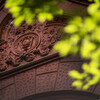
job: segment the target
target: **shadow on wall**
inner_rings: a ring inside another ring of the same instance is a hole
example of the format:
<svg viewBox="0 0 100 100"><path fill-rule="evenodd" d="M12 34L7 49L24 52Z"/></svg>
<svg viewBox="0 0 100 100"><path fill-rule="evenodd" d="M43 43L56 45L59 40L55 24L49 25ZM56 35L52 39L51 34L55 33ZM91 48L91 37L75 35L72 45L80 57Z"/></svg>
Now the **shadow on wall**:
<svg viewBox="0 0 100 100"><path fill-rule="evenodd" d="M100 95L98 95L91 93L79 91L58 91L54 92L53 90L53 92L39 93L41 94L32 95L18 100L100 100Z"/></svg>

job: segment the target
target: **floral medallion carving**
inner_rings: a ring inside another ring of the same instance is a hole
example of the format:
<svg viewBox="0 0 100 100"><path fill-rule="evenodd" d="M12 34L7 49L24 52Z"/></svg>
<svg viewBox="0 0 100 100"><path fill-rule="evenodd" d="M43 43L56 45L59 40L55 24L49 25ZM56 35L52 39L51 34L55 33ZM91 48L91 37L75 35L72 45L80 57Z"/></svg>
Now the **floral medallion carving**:
<svg viewBox="0 0 100 100"><path fill-rule="evenodd" d="M16 67L20 65L20 66L39 59L42 59L43 56L47 56L49 53L49 55L54 53L52 49L52 48L55 43L55 42L59 40L63 32L63 27L65 24L65 19L61 18L55 18L54 21L50 22L39 23L37 20L35 24L33 24L29 25L24 22L19 26L21 27L14 27L13 23L13 19L11 17L7 18L2 22L2 26L0 27L1 31L0 30L1 36L0 42L2 40L6 41L5 43L1 44L0 45L0 70L1 72L7 70L5 71L13 69L13 67ZM4 49L1 49L2 48Z"/></svg>
<svg viewBox="0 0 100 100"><path fill-rule="evenodd" d="M39 45L40 41L39 36L37 34L33 33L29 33L25 34L20 37L15 41L14 42L12 47L12 51L17 55L30 53L31 52L35 49L37 49L35 48Z"/></svg>

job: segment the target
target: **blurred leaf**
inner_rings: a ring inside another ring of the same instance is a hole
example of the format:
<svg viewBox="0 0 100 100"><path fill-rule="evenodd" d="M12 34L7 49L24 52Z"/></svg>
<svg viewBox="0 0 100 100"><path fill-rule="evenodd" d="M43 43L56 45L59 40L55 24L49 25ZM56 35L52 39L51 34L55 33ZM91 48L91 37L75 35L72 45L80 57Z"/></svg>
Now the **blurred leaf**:
<svg viewBox="0 0 100 100"><path fill-rule="evenodd" d="M57 5L58 2L63 2L67 0L7 0L5 6L7 8L8 8L10 13L12 13L12 14L15 19L14 24L18 26L19 25L23 22L25 20L28 24L34 22L35 22L35 18L39 18L37 19L41 22L45 22L43 21L48 20L50 21L53 20L53 15L61 15L63 14L63 10L59 7ZM22 21L21 19L22 15L24 18L24 20L23 19L22 17ZM20 22L19 20L20 18Z"/></svg>
<svg viewBox="0 0 100 100"><path fill-rule="evenodd" d="M22 16L18 17L16 20L15 18L14 24L15 22L15 26L19 26L22 21L24 21L24 16Z"/></svg>
<svg viewBox="0 0 100 100"><path fill-rule="evenodd" d="M81 89L81 88L83 84L81 81L77 80L78 81L75 81L71 84L75 87L77 87L77 89Z"/></svg>
<svg viewBox="0 0 100 100"><path fill-rule="evenodd" d="M83 43L81 47L81 53L82 57L90 58L91 54L92 51L96 49L96 48L95 44L91 42L84 39Z"/></svg>
<svg viewBox="0 0 100 100"><path fill-rule="evenodd" d="M69 74L72 78L77 79L82 79L83 78L82 74L81 74L75 70L71 71L70 70Z"/></svg>
<svg viewBox="0 0 100 100"><path fill-rule="evenodd" d="M78 29L79 28L75 25L69 25L63 29L66 31L64 32L71 33L71 34L77 31Z"/></svg>
<svg viewBox="0 0 100 100"><path fill-rule="evenodd" d="M95 2L91 4L90 4L88 8L88 10L89 16L86 17L82 19L83 18L77 17L73 17L70 22L69 20L69 25L65 26L64 30L67 34L66 38L64 38L66 41L63 40L54 45L54 49L62 56L67 56L69 54L80 54L81 57L85 59L87 59L90 61L87 63L83 63L82 67L83 71L82 73L78 73L80 72L74 70L69 72L69 74L75 81L73 82L73 86L74 86L78 89L83 89L85 90L89 88L90 86L95 84L100 81L100 0L92 0ZM67 47L68 45L68 49Z"/></svg>
<svg viewBox="0 0 100 100"><path fill-rule="evenodd" d="M70 46L69 41L64 40L62 41L61 41L57 43L56 44L54 47L54 48L56 51L60 51L60 55L62 56L66 56L69 52L71 48L71 44Z"/></svg>

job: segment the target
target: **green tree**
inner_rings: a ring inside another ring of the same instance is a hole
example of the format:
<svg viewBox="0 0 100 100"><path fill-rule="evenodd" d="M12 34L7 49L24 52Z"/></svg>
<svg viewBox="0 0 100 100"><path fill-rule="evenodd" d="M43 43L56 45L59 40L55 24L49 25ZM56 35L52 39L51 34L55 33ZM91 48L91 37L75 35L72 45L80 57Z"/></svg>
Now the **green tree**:
<svg viewBox="0 0 100 100"><path fill-rule="evenodd" d="M69 74L69 75L76 80L73 82L73 86L77 87L79 89L88 89L90 86L95 84L100 81L100 32L100 0L90 0L88 1L92 2L88 7L88 16L81 18L80 16L76 16L69 21L69 23L64 29L66 33L66 38L60 41L55 44L54 49L62 56L67 56L68 54L72 54L77 55L75 54L80 54L82 58L87 59L89 59L89 62L82 65L83 72L81 73L80 73L75 70L70 71ZM6 3L5 7L8 8L9 8L9 12L12 13L13 17L15 18L14 22L15 26L19 26L24 20L29 24L35 21L37 17L40 22L44 22L46 20L52 21L54 15L61 15L63 14L63 10L57 6L57 3L61 2L65 2L67 0L7 0Z"/></svg>

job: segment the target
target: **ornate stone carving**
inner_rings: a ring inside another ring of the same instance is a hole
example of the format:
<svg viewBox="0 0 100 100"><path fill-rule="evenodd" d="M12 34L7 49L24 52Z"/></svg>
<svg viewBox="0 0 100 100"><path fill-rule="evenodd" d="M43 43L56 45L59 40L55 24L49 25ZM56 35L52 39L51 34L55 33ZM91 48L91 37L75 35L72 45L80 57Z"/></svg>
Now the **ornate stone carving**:
<svg viewBox="0 0 100 100"><path fill-rule="evenodd" d="M17 55L21 54L25 54L29 53L34 50L34 47L35 49L38 45L40 41L39 36L37 34L33 33L28 33L24 35L23 35L16 40L13 44L12 48L13 50L12 51Z"/></svg>
<svg viewBox="0 0 100 100"><path fill-rule="evenodd" d="M20 56L15 56L11 51L6 58L6 62L8 65L17 66L22 62L22 60Z"/></svg>
<svg viewBox="0 0 100 100"><path fill-rule="evenodd" d="M6 66L2 63L1 62L0 60L0 72L5 71L6 70Z"/></svg>
<svg viewBox="0 0 100 100"><path fill-rule="evenodd" d="M41 39L41 42L39 48L39 52L41 56L43 56L47 55L50 51L55 42L57 42L60 38L63 31L63 27L62 29L63 26L51 26L47 27L47 24L43 30L43 35Z"/></svg>
<svg viewBox="0 0 100 100"><path fill-rule="evenodd" d="M4 41L2 40L0 44L0 72L5 71L7 67L7 63L6 65L5 60L6 59L7 53L6 48L7 50L7 45L6 41ZM2 46L1 47L1 45L2 45Z"/></svg>
<svg viewBox="0 0 100 100"><path fill-rule="evenodd" d="M7 70L8 70L15 66L20 66L18 65L26 63L25 64L29 62L37 59L41 59L42 56L45 56L49 54L52 50L53 49L51 49L55 42L58 41L61 36L61 35L63 32L62 28L64 25L65 19L61 18L55 18L54 21L50 22L40 23L38 21L34 24L29 25L24 22L19 26L21 27L14 27L13 23L13 19L10 17L8 18L6 18L7 21L3 22L1 29L1 35L2 33L1 39L3 39L5 40L7 45L5 49L4 47L3 54L6 56L2 58L6 60L3 61L3 65L1 62L2 67L1 70L5 70L7 67ZM8 69L7 65L8 66L10 67ZM2 55L0 52L0 56ZM5 63L6 67L4 65ZM0 60L2 59L1 57ZM2 45L1 46L2 48Z"/></svg>

